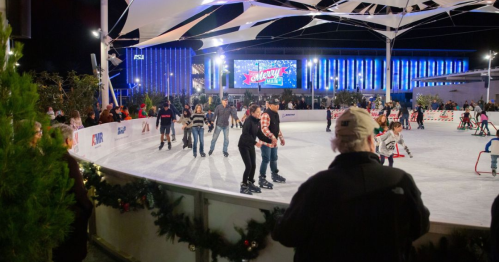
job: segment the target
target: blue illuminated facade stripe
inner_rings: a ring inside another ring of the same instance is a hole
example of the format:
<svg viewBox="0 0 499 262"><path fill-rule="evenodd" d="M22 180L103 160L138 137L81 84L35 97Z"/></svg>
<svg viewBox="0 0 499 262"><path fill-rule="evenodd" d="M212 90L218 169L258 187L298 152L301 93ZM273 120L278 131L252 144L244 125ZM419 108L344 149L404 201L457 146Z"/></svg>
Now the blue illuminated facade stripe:
<svg viewBox="0 0 499 262"><path fill-rule="evenodd" d="M402 59L401 62L401 80L400 89L403 90L409 90L409 60L406 59Z"/></svg>
<svg viewBox="0 0 499 262"><path fill-rule="evenodd" d="M392 63L392 70L393 74L392 83L392 89L395 90L400 90L400 78L401 74L400 69L400 60L396 59L393 59Z"/></svg>
<svg viewBox="0 0 499 262"><path fill-rule="evenodd" d="M378 58L374 59L374 90L380 90L384 89L382 87L382 60Z"/></svg>
<svg viewBox="0 0 499 262"><path fill-rule="evenodd" d="M356 68L357 68L355 76L356 80L356 84L355 89L361 90L364 89L364 81L363 81L365 74L363 71L363 65L364 59L361 58L356 60Z"/></svg>
<svg viewBox="0 0 499 262"><path fill-rule="evenodd" d="M168 86L168 77L171 77L169 81L170 89L170 94L179 94L184 89L187 95L192 93L192 58L195 54L192 49L180 48L175 49L154 47L141 49L131 48L126 48L126 77L129 87L135 86L137 77L140 81L140 87L133 88L132 93L138 91L141 93L146 93L157 92L166 94ZM173 73L173 76L169 76L169 73ZM211 71L208 69L208 73Z"/></svg>
<svg viewBox="0 0 499 262"><path fill-rule="evenodd" d="M374 89L373 88L373 76L374 78L373 69L373 59L368 58L367 60L366 58L366 78L365 89L370 90Z"/></svg>

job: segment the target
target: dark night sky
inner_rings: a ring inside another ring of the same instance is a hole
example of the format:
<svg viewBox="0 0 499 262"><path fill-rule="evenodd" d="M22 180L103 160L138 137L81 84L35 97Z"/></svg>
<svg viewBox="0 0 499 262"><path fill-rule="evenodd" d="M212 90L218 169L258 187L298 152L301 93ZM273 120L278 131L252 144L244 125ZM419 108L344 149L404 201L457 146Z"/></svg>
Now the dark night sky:
<svg viewBox="0 0 499 262"><path fill-rule="evenodd" d="M32 5L32 39L21 41L25 44L24 56L21 60L21 70L49 71L63 73L74 70L80 73L91 74L90 53L96 53L99 58L99 40L91 36L91 30L100 28L100 0L52 0L40 1L33 0ZM448 18L420 27L398 37L395 43L395 48L440 49L469 49L478 51L470 55L470 68L486 68L486 62L481 58L490 49L499 51L499 14L468 13L453 17L453 22ZM305 30L301 38L319 38L323 40L311 39L289 39L266 44L260 46L291 46L369 48L385 48L384 42L373 33L361 28L352 26L340 26L338 32L306 36L307 34L337 30L337 25L332 23ZM291 31L290 28L296 29L308 23L308 18L284 18L261 32L260 36L278 35ZM109 19L111 28L126 7L125 0L109 0ZM225 9L226 17L219 17L216 22L212 19L205 21L191 30L194 34L205 29L202 25L218 23L236 16L241 8ZM229 49L269 42L273 40L266 39L231 45ZM201 42L192 40L180 42L181 46L190 46L195 49L201 46ZM115 36L121 29L119 25L111 35ZM485 30L490 30L463 34L456 34L469 31ZM115 44L116 47L123 46L124 42ZM300 32L286 36L299 36ZM444 34L455 34L446 36L439 36Z"/></svg>

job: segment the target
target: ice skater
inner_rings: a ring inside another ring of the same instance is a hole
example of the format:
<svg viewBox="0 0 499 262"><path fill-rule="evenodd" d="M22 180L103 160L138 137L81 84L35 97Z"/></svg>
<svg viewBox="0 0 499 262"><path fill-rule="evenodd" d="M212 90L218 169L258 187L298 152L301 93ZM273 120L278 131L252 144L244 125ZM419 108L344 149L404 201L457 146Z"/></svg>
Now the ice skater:
<svg viewBox="0 0 499 262"><path fill-rule="evenodd" d="M183 125L182 128L184 131L183 140L182 138L183 144L183 149L187 148L185 147L192 148L192 143L191 130L192 132L191 111L188 109L184 109L183 112L180 122Z"/></svg>
<svg viewBox="0 0 499 262"><path fill-rule="evenodd" d="M261 188L262 187L268 188L268 184L270 184L266 179L266 171L270 162L271 177L274 182L280 183L284 183L286 179L278 174L277 162L278 158L277 154L278 152L277 142L277 138L279 138L281 142L281 146L285 146L285 141L281 131L279 123L280 123L278 111L280 102L277 98L269 103L266 111L262 114L261 119L261 124L262 132L268 137L272 139L272 144L264 142L262 142L261 150L262 162L260 168L259 184Z"/></svg>
<svg viewBox="0 0 499 262"><path fill-rule="evenodd" d="M204 123L206 123L209 127L210 125L205 115L203 113L202 107L199 103L195 108L194 112L190 118L190 119L191 120L186 123L188 125L192 125L191 129L194 140L193 149L193 155L196 159L197 155L197 146L198 140L200 145L199 150L201 157L205 157L206 155L204 152Z"/></svg>
<svg viewBox="0 0 499 262"><path fill-rule="evenodd" d="M228 152L229 136L229 117L232 116L232 118L236 120L236 125L239 121L236 111L231 109L228 105L228 98L224 97L222 100L222 104L217 106L214 113L214 121L216 121L216 125L211 144L209 153L210 157L215 148L215 145L219 136L220 132L223 131L224 135L223 153L225 157L229 156Z"/></svg>
<svg viewBox="0 0 499 262"><path fill-rule="evenodd" d="M255 141L256 137L265 142L272 143L273 140L264 135L261 129L260 121L261 111L260 107L256 105L252 105L249 109L250 111L250 115L244 123L242 133L240 137L238 145L240 154L245 165L245 170L243 174L243 179L240 188L240 193L252 195L252 192L257 193L261 193L260 187L254 185L255 181L254 178L256 167L256 161L255 146L259 148L262 146L260 141ZM272 184L267 182L266 188L272 189ZM273 141L277 143L277 140Z"/></svg>
<svg viewBox="0 0 499 262"><path fill-rule="evenodd" d="M482 109L479 105L480 104L475 103L474 109L475 113L475 119L478 124L479 121L479 116L481 115Z"/></svg>
<svg viewBox="0 0 499 262"><path fill-rule="evenodd" d="M398 117L401 123L402 123L403 129L409 130L409 112L407 108L405 106L401 108L398 114Z"/></svg>
<svg viewBox="0 0 499 262"><path fill-rule="evenodd" d="M173 114L179 116L177 117L181 117L181 115L180 113L172 103L167 98L165 102L169 104L169 108L172 110ZM171 124L172 142L174 142L176 141L175 134L175 130L174 125L176 121L172 122Z"/></svg>
<svg viewBox="0 0 499 262"><path fill-rule="evenodd" d="M423 121L424 111L421 103L418 103L417 107L416 108L417 117L418 129L423 129L424 131L424 126Z"/></svg>
<svg viewBox="0 0 499 262"><path fill-rule="evenodd" d="M403 146L408 155L412 158L413 157L409 149L405 144L401 134L402 129L402 124L399 122L392 122L390 125L389 130L384 134L379 137L380 143L381 141L380 152L381 164L383 165L385 161L385 158L388 158L390 168L393 167L393 156L395 148L397 143Z"/></svg>
<svg viewBox="0 0 499 262"><path fill-rule="evenodd" d="M466 124L468 125L468 129L472 129L472 127L470 119L470 109L468 108L467 107L465 113L463 113L463 121L462 119L463 124L463 128L465 128Z"/></svg>
<svg viewBox="0 0 499 262"><path fill-rule="evenodd" d="M206 118L209 123L210 123L209 126L208 132L211 132L213 130L214 126L214 115L212 111L210 110L212 109L208 109L208 113L206 114Z"/></svg>
<svg viewBox="0 0 499 262"><path fill-rule="evenodd" d="M332 108L328 107L327 108L327 125L326 132L331 132L330 128L331 124L331 111L330 109Z"/></svg>
<svg viewBox="0 0 499 262"><path fill-rule="evenodd" d="M164 144L164 139L165 133L168 143L168 147L169 151L171 148L170 133L171 125L176 122L176 117L172 110L170 108L169 110L169 105L166 101L163 105L163 109L161 109L158 113L156 123L156 128L157 130L160 122L161 122L160 132L161 134L161 142L159 148L160 151L163 148Z"/></svg>
<svg viewBox="0 0 499 262"><path fill-rule="evenodd" d="M484 133L486 128L487 132L487 135L491 136L490 135L490 131L488 127L488 117L485 110L484 109L481 113L480 117L481 121L481 130L479 134L479 135L483 135L483 131Z"/></svg>
<svg viewBox="0 0 499 262"><path fill-rule="evenodd" d="M492 175L495 176L496 176L497 164L497 160L499 156L499 129L496 133L496 137L492 139L486 144L485 151L491 153L491 163Z"/></svg>

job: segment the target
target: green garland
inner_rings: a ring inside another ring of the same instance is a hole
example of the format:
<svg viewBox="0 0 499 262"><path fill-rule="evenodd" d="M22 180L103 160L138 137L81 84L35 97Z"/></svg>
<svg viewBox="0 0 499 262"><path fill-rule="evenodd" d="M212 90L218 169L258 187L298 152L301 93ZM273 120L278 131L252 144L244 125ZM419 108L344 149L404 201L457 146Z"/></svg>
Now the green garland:
<svg viewBox="0 0 499 262"><path fill-rule="evenodd" d="M193 220L183 213L178 214L174 212L176 207L180 204L182 197L173 200L169 197L165 186L153 181L142 179L123 185L111 185L100 175L99 167L91 163L81 163L86 189L95 188L95 194L93 199L97 201L97 206L103 205L119 209L122 213L134 210L147 208L156 210L150 214L157 219L153 222L159 227L158 234L173 242L177 236L179 242L189 243L189 250L194 252L198 248L212 251L212 261L216 262L218 257L224 257L231 261L241 261L245 259L254 259L258 257L260 251L266 247L266 241L267 237L274 227L278 216L284 213L284 209L276 208L272 211L261 210L264 214L265 222L261 223L252 219L248 221L245 229L237 227L235 229L241 237L236 243L231 243L219 232L208 229L204 230L200 221Z"/></svg>

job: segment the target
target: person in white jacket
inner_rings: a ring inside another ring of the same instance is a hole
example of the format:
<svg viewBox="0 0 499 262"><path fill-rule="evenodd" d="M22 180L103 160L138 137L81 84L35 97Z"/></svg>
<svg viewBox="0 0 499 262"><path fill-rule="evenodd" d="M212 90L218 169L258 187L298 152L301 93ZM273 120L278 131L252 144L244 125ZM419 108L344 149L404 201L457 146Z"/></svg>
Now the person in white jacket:
<svg viewBox="0 0 499 262"><path fill-rule="evenodd" d="M496 132L496 137L492 139L486 144L485 151L491 153L491 163L492 175L495 176L496 176L497 163L497 160L499 156L499 131Z"/></svg>
<svg viewBox="0 0 499 262"><path fill-rule="evenodd" d="M401 134L403 127L400 122L392 122L389 127L389 130L384 134L377 138L381 145L379 149L380 151L381 164L383 165L385 161L385 158L388 158L390 168L393 167L393 154L397 143L403 146L404 149L411 158L413 157L409 149L405 144Z"/></svg>

